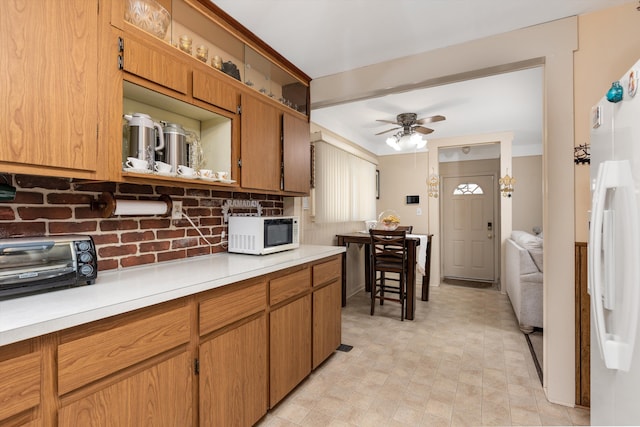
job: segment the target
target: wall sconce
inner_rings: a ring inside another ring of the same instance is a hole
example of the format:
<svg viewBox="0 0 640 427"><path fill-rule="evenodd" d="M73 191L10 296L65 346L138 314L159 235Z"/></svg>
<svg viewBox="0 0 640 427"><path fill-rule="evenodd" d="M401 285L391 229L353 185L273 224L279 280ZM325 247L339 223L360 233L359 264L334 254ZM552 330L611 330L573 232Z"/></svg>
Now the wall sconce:
<svg viewBox="0 0 640 427"><path fill-rule="evenodd" d="M513 177L509 176L507 168L505 176L499 179L500 189L503 197L511 197L514 189L514 185L516 181Z"/></svg>
<svg viewBox="0 0 640 427"><path fill-rule="evenodd" d="M439 177L436 173L435 175L433 168L432 167L432 172L427 182L428 186L428 197L434 198L438 198L439 194Z"/></svg>

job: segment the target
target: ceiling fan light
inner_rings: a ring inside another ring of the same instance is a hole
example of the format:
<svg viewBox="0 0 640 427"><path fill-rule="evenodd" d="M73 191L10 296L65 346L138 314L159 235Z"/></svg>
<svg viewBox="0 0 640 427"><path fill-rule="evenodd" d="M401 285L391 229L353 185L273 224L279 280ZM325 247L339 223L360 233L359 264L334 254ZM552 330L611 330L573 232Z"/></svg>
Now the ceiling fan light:
<svg viewBox="0 0 640 427"><path fill-rule="evenodd" d="M391 136L386 139L386 141L387 145L394 149L394 150L399 151L400 149L397 138L395 136Z"/></svg>
<svg viewBox="0 0 640 427"><path fill-rule="evenodd" d="M413 133L410 138L410 142L411 144L416 146L416 148L423 148L426 143L418 133Z"/></svg>
<svg viewBox="0 0 640 427"><path fill-rule="evenodd" d="M421 139L420 139L416 145L417 150L418 149L421 149L427 146L427 140Z"/></svg>

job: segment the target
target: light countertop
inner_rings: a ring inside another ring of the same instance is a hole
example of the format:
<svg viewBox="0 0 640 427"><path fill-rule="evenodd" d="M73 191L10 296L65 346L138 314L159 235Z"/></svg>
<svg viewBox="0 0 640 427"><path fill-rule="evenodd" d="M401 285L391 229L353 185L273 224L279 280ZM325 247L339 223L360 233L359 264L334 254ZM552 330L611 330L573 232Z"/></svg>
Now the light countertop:
<svg viewBox="0 0 640 427"><path fill-rule="evenodd" d="M303 245L298 249L262 256L222 253L99 273L95 284L29 296L0 301L0 346L27 339L179 298L321 259L345 252L345 247Z"/></svg>

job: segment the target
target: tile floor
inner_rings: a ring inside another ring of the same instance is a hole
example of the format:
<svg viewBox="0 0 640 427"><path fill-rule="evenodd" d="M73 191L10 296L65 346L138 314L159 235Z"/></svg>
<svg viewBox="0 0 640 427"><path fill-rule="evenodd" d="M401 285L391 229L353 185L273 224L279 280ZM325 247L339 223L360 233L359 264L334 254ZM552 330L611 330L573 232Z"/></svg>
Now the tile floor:
<svg viewBox="0 0 640 427"><path fill-rule="evenodd" d="M379 426L589 425L589 414L587 410L551 404L545 398L525 338L520 332L507 296L490 289L474 289L449 285L431 289L430 302L417 301L416 320L399 322L399 304L387 303L381 308L377 305L375 317L369 316L369 295L362 292L349 299L343 311L343 330L342 343L354 346L350 352L337 352L315 371L280 404L259 422L259 427L290 426Z"/></svg>

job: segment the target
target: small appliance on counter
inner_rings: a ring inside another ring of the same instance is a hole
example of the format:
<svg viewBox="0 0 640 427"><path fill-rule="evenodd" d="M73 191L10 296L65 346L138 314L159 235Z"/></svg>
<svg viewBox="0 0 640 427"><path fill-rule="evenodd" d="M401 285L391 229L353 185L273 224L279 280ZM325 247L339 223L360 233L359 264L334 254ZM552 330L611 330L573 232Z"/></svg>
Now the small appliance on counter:
<svg viewBox="0 0 640 427"><path fill-rule="evenodd" d="M299 218L294 216L268 217L246 216L230 216L228 223L228 252L259 255L263 255L298 248L299 246Z"/></svg>
<svg viewBox="0 0 640 427"><path fill-rule="evenodd" d="M64 235L62 236L52 236L0 239L0 300L23 296L94 283L98 273L97 257L94 242L90 236L82 235Z"/></svg>

